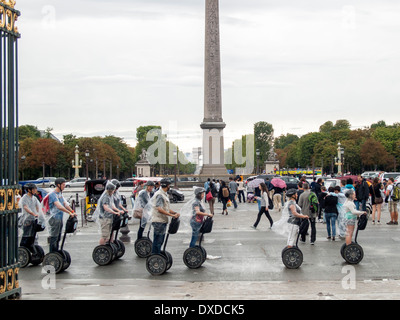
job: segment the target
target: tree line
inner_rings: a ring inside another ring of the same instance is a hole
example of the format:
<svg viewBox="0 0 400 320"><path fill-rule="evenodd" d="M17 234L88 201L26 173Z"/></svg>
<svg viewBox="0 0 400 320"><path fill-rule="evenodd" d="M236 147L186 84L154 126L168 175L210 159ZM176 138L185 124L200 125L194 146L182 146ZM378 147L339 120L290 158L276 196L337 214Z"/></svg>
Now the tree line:
<svg viewBox="0 0 400 320"><path fill-rule="evenodd" d="M357 174L366 171L396 171L400 164L400 123L388 125L382 120L367 127L354 129L348 120L342 119L335 122L329 121L322 124L317 132L310 132L301 136L289 133L274 138L273 126L267 122L262 121L254 124L254 164L257 156L261 166L271 155L271 151L275 152L281 168L322 168L324 173L337 173L337 168L334 157L338 157L338 142L343 150L343 171ZM234 162L228 166L229 170L244 166ZM245 156L245 147L246 136L242 136L241 141L243 148L243 156Z"/></svg>
<svg viewBox="0 0 400 320"><path fill-rule="evenodd" d="M122 180L135 175L135 165L138 160L142 150L148 148L153 142L146 141L146 133L152 129L162 127L150 126L141 127L137 128L136 135L138 143L135 147L131 147L125 142L123 138L111 135L103 137L98 136L92 137L78 137L72 134L64 135L61 141L54 139L51 133L52 128L47 128L43 134L34 125L22 125L18 127L19 145L19 180L25 180L36 179L40 177L56 177L61 176L69 179L73 178L75 172L72 166L72 160L75 160L75 149L78 145L79 157L82 161L82 167L80 170L80 176L86 177L86 165L91 179L100 177L115 178ZM153 166L153 174L160 174L162 170L164 174L173 174L175 169L175 164L165 164L161 167L157 164ZM195 170L195 164L188 163L179 165L179 174L192 174ZM168 145L172 142L166 141ZM184 157L183 153L179 156Z"/></svg>

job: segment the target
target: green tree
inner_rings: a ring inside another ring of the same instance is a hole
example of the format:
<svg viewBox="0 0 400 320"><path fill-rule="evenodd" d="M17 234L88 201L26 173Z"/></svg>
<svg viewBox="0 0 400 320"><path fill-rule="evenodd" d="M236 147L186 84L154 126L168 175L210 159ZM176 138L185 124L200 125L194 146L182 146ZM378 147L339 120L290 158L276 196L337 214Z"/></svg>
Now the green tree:
<svg viewBox="0 0 400 320"><path fill-rule="evenodd" d="M261 121L254 124L254 135L255 147L254 151L259 150L260 152L260 157L259 159L260 163L264 163L268 158L271 149L273 145L273 134L274 132L272 124L267 122ZM254 155L255 162L256 164L256 155Z"/></svg>

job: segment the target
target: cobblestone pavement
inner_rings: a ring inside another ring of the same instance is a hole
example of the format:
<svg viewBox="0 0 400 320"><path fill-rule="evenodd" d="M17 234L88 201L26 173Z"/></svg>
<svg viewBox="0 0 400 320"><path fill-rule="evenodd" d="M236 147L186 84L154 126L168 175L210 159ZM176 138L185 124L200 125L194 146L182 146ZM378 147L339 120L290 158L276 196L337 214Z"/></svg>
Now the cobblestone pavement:
<svg viewBox="0 0 400 320"><path fill-rule="evenodd" d="M21 269L19 276L19 282L22 289L22 299L57 300L89 299L106 300L122 299L181 300L208 300L212 299L225 300L334 299L400 299L399 262L398 246L400 241L399 227L386 225L389 215L387 209L383 210L381 225L368 225L365 231L360 232L358 241L363 247L365 254L363 261L358 265L353 266L346 264L340 255L339 250L344 241L338 240L333 242L326 239L326 224L317 223L317 240L315 245L299 244L304 256L304 264L298 270L287 270L282 263L280 253L286 243L286 239L270 230L268 221L264 215L256 231L250 227L254 223L257 213L257 204L239 204L238 209L230 208L228 216L222 215L222 204L216 204L215 217L213 232L205 237L204 245L209 257L200 269L192 270L187 268L182 261L182 254L189 244L190 233L183 228L175 235L171 235L167 248L174 258L173 266L165 275L157 277L151 276L145 268L145 260L137 257L134 252L134 243L138 226L138 220L131 220L129 225L131 241L125 244L126 250L124 257L105 267L98 267L91 258L93 249L98 243L99 235L95 224L80 226L76 234L68 238L65 247L71 255L72 261L70 268L58 275L46 275L40 266ZM40 235L39 242L47 252L46 235ZM276 210L270 212L274 221L279 220L281 213ZM173 204L173 209L179 211L183 203ZM191 190L185 190L186 199L190 198Z"/></svg>

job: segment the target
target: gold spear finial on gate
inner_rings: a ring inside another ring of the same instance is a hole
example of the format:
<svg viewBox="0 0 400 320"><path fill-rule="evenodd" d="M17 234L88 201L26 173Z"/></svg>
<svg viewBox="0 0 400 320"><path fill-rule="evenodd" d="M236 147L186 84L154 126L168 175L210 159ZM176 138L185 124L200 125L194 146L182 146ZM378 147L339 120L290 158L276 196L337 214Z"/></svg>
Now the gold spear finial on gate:
<svg viewBox="0 0 400 320"><path fill-rule="evenodd" d="M14 8L16 3L16 0L0 0L0 3L12 8Z"/></svg>

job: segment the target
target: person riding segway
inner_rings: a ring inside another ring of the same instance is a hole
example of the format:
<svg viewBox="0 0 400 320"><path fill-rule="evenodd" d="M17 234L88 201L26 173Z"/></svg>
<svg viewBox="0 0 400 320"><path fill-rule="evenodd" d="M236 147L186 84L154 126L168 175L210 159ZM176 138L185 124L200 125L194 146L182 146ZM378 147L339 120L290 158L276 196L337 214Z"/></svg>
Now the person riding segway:
<svg viewBox="0 0 400 320"><path fill-rule="evenodd" d="M121 257L125 252L125 247L123 243L119 243L117 239L117 234L122 225L123 224L127 223L127 217L120 216L125 213L115 206L113 195L117 187L112 182L107 182L105 190L99 200L93 218L99 225L101 233L101 237L99 245L94 248L92 255L94 262L101 266L107 265L116 259ZM115 240L113 238L113 233L116 232Z"/></svg>
<svg viewBox="0 0 400 320"><path fill-rule="evenodd" d="M143 211L146 206L149 202L153 195L153 190L156 184L152 181L148 181L145 185L145 189L141 190L137 196L136 200L134 204L133 212L133 216L138 219L140 219L139 225L139 229L137 235L137 239L134 245L137 256L141 258L147 258L151 254L152 250L152 242L150 239L151 223L148 230L147 236L143 236L143 233L146 227L146 223L143 223L142 219Z"/></svg>
<svg viewBox="0 0 400 320"><path fill-rule="evenodd" d="M205 210L201 202L203 200L205 193L205 188L196 188L194 192L195 198L182 208L182 213L188 209L190 218L190 225L192 229L192 237L188 249L186 249L183 255L183 260L185 264L188 268L195 269L200 267L205 262L207 255L206 251L201 245L203 238L204 234L211 232L213 223L212 219L213 215L205 212ZM197 240L199 240L199 244L196 245Z"/></svg>
<svg viewBox="0 0 400 320"><path fill-rule="evenodd" d="M70 266L71 260L70 254L65 250L63 248L65 243L66 235L73 233L76 231L78 221L75 213L64 198L62 192L64 189L66 180L63 178L57 178L55 181L55 190L47 195L43 200L45 203L47 201L49 209L48 215L47 226L49 231L50 239L49 253L45 255L42 265L54 267L55 274L65 270ZM61 246L60 248L59 244L63 227L63 214L68 212L69 217L66 223Z"/></svg>
<svg viewBox="0 0 400 320"><path fill-rule="evenodd" d="M345 195L347 199L343 206L346 212L345 214L346 234L346 242L342 246L340 251L342 256L348 264L356 264L360 263L364 256L363 248L357 243L358 231L365 229L368 221L367 211L357 211L354 202L355 194L354 190L350 189L346 191ZM357 218L358 218L356 235L354 241L352 241L354 230L356 224Z"/></svg>
<svg viewBox="0 0 400 320"><path fill-rule="evenodd" d="M306 230L307 230L309 225L308 216L301 214L301 208L296 204L297 196L298 198L297 190L291 189L287 191L286 195L289 199L288 206L288 211L289 217L288 222L290 226L289 229L289 233L287 245L282 251L282 261L287 268L292 269L296 269L300 267L303 261L303 255L301 251L298 247L298 242L300 234Z"/></svg>
<svg viewBox="0 0 400 320"><path fill-rule="evenodd" d="M160 275L166 272L171 267L173 262L172 255L166 251L166 247L168 240L170 234L174 234L178 231L180 223L180 214L170 209L170 203L168 193L171 182L167 179L162 179L160 183L161 187L155 194L144 210L142 222L146 224L151 220L153 229L153 237L152 254L146 259L146 269L153 275ZM165 240L165 235L170 215L173 218L170 223L167 236ZM164 243L163 249L161 248Z"/></svg>
<svg viewBox="0 0 400 320"><path fill-rule="evenodd" d="M45 220L40 208L40 203L35 196L38 187L34 183L29 183L24 186L26 192L19 202L19 205L22 211L19 223L22 228L22 236L19 249L18 247L18 258L21 268L25 268L30 263L35 266L41 264L45 255L43 248L35 243L37 233L42 232L45 228Z"/></svg>

